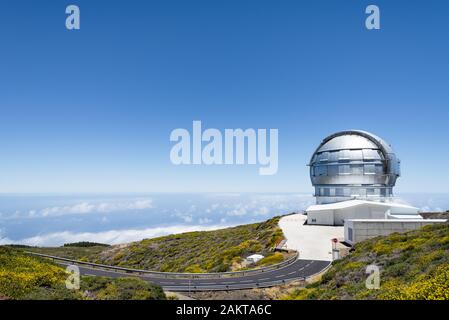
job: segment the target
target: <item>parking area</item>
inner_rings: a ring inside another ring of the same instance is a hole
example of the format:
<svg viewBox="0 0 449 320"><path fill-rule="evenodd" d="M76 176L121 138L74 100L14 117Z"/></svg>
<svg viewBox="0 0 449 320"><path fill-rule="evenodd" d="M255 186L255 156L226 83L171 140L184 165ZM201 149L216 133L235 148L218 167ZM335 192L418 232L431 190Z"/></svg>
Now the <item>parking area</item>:
<svg viewBox="0 0 449 320"><path fill-rule="evenodd" d="M305 225L308 216L301 214L295 214L280 218L279 225L287 240L284 248L298 251L300 259L305 259L325 261L332 261L332 244L331 239L336 238L340 240L344 240L344 226L329 226Z"/></svg>

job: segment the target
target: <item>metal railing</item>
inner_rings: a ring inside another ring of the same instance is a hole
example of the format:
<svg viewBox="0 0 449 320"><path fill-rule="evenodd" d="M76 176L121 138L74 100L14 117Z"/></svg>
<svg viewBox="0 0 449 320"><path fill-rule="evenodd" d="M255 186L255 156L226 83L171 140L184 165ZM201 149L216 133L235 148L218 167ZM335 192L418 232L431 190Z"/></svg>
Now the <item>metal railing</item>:
<svg viewBox="0 0 449 320"><path fill-rule="evenodd" d="M208 273L182 273L162 272L139 269L129 268L107 265L88 262L65 258L44 254L28 251L25 252L29 254L58 261L73 263L90 267L97 269L109 270L125 273L132 273L137 275L167 279L212 279L232 277L238 277L258 274L280 269L288 266L295 262L299 257L299 253L296 251L294 256L280 263L265 267L254 269L230 272Z"/></svg>
<svg viewBox="0 0 449 320"><path fill-rule="evenodd" d="M163 285L164 289L171 291L180 292L186 292L209 291L219 291L240 290L260 288L269 288L271 287L285 285L295 281L299 281L303 283L312 278L316 276L324 273L331 268L332 264L330 261L329 264L325 267L319 271L311 275L280 280L263 281L252 283L225 284L203 285L188 285L190 286L182 285L175 285L169 286Z"/></svg>

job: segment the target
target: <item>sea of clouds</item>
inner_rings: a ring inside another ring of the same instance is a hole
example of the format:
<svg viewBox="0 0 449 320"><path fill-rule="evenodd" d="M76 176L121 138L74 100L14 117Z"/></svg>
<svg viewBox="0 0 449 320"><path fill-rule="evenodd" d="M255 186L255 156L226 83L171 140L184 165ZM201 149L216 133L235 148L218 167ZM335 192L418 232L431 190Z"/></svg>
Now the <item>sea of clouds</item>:
<svg viewBox="0 0 449 320"><path fill-rule="evenodd" d="M131 195L0 195L0 244L23 244L37 246L57 246L67 243L81 241L91 241L112 244L130 242L175 233L216 229L265 220L273 216L302 211L315 202L312 194L257 194L235 193L208 193L204 194L155 194ZM403 194L398 197L398 201L416 206L423 211L445 211L449 209L449 194Z"/></svg>

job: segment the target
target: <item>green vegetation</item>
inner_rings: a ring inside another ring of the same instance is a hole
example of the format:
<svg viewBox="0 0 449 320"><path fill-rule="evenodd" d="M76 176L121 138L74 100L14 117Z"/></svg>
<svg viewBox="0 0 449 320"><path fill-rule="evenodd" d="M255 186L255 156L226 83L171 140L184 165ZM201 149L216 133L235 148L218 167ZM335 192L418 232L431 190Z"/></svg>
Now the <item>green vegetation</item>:
<svg viewBox="0 0 449 320"><path fill-rule="evenodd" d="M283 237L283 233L278 226L279 216L264 222L245 225L213 231L193 232L166 236L123 245L112 246L107 248L97 246L87 247L35 248L29 250L47 254L105 264L158 271L173 272L221 272L233 270L238 270L242 268L240 264L245 257L251 254L260 253L267 256L263 266L284 260L283 254L272 255L272 250Z"/></svg>
<svg viewBox="0 0 449 320"><path fill-rule="evenodd" d="M65 285L65 281L68 275L63 268L46 260L30 256L20 250L12 248L0 246L0 297L3 299L15 299L36 300L97 299L101 300L112 299L165 299L165 295L160 287L148 283L140 279L132 278L121 278L113 279L101 277L92 277L82 276L80 280L80 290L68 290Z"/></svg>
<svg viewBox="0 0 449 320"><path fill-rule="evenodd" d="M320 281L310 285L303 289L296 290L286 298L291 299L379 299L398 300L449 299L449 223L427 226L419 230L400 234L396 233L386 237L380 237L362 242L357 244L350 255L334 263L331 269L324 275ZM380 267L380 274L381 286L379 290L370 290L366 288L365 283L367 276L365 272L367 265L375 264Z"/></svg>
<svg viewBox="0 0 449 320"><path fill-rule="evenodd" d="M104 277L97 277L91 276L89 277L83 277L83 280L81 284L81 290L88 292L87 297L99 300L165 300L166 298L164 293L161 287L150 284L147 282L137 278L122 278L112 279Z"/></svg>
<svg viewBox="0 0 449 320"><path fill-rule="evenodd" d="M283 254L279 252L275 252L275 253L269 255L257 262L257 266L267 266L279 263L283 261L284 259L284 258Z"/></svg>
<svg viewBox="0 0 449 320"><path fill-rule="evenodd" d="M103 247L108 247L111 245L106 244L91 242L87 242L83 241L85 242L68 243L63 245L63 247L98 247L96 246Z"/></svg>

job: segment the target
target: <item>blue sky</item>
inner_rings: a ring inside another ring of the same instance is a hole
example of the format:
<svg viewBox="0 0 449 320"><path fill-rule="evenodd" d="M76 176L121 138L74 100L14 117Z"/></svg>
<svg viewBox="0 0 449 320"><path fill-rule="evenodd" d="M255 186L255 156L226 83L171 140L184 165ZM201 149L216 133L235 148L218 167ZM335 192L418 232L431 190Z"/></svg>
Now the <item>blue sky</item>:
<svg viewBox="0 0 449 320"><path fill-rule="evenodd" d="M311 192L307 163L311 154L321 139L334 131L353 128L370 131L384 138L392 144L401 160L403 177L398 181L396 192L434 192L449 193L447 162L449 158L449 52L447 16L449 5L446 1L199 1L39 1L2 1L0 8L0 193L39 192L201 192L205 191L268 192ZM170 163L170 131L176 128L191 128L192 120L201 120L205 128L279 128L279 172L273 176L258 176L258 166L175 166ZM369 31L364 28L365 7L373 2L381 8L381 31ZM72 3L79 5L81 12L81 31L65 30L65 6Z"/></svg>

